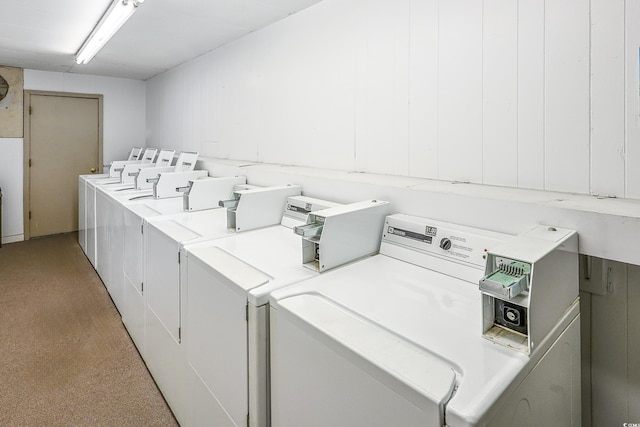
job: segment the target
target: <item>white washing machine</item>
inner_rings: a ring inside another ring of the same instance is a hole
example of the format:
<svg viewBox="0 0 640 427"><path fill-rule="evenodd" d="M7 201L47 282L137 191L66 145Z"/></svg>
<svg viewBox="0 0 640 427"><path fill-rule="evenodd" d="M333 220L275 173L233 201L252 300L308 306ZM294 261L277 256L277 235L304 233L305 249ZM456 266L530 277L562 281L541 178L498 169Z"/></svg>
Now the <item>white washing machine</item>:
<svg viewBox="0 0 640 427"><path fill-rule="evenodd" d="M105 208L99 206L98 193L99 188L105 191L125 191L129 193L137 191L139 195L153 194L153 183L147 182L148 178L156 178L159 173L174 171L184 160L185 154L181 153L175 166L170 166L173 160L175 150L164 149L159 152L155 163L151 163L147 160L155 156L156 149L148 149L143 153L146 160L121 162L112 162L110 172L117 176L108 176L102 179L88 179L84 184L85 189L83 198L84 204L85 227L89 225L90 232L85 234L85 240L92 243L92 248L95 247L89 258L96 269L99 249L99 239L97 235L99 231L98 225L101 221L101 210ZM187 159L192 162L195 154L187 153ZM149 169L140 174L140 169ZM139 184L137 180L138 176L142 177Z"/></svg>
<svg viewBox="0 0 640 427"><path fill-rule="evenodd" d="M191 181L189 187L182 197L159 199L143 199L129 200L122 203L123 229L123 263L122 267L124 303L121 313L123 322L142 357L146 358L146 351L144 343L145 307L144 246L144 230L147 226L147 221L153 218L173 215L186 211L213 209L218 208L219 201L228 199L236 189L249 187L245 185L246 177L237 177L205 178Z"/></svg>
<svg viewBox="0 0 640 427"><path fill-rule="evenodd" d="M163 149L158 152L154 162L147 161L151 156L153 152L149 150L145 150L145 160L138 162L125 162L125 164L112 166L113 172L117 176L108 180L100 180L100 185L104 185L108 187L120 190L129 189L135 189L152 188L152 183L144 186L137 183L137 178L141 169L153 169L153 173L149 172L145 175L156 176L160 173L175 172L183 161L185 155L191 158L198 155L196 153L180 154L176 160L176 166L171 166L174 160L175 150L171 149Z"/></svg>
<svg viewBox="0 0 640 427"><path fill-rule="evenodd" d="M539 227L515 237L400 214L389 216L384 225L380 254L271 294L271 426L277 427L466 426L580 426L580 367L577 236L572 230ZM486 283L480 291L478 281Z"/></svg>
<svg viewBox="0 0 640 427"><path fill-rule="evenodd" d="M190 197L190 189L204 189L198 193L203 207L217 207L221 197L228 198L236 184L244 183L246 179L242 177L220 178L206 178L207 171L161 173L151 190L139 190L110 185L98 186L96 194L96 254L97 264L96 269L112 298L119 312L123 315L124 295L123 253L124 241L124 205L149 202L165 213L178 213L183 211L184 207L183 196ZM165 199L176 199L172 202L160 203ZM153 195L157 193L161 193L161 199Z"/></svg>
<svg viewBox="0 0 640 427"><path fill-rule="evenodd" d="M109 178L109 173L97 174L91 174L79 175L78 188L79 212L79 243L86 256L87 254L87 235L86 231L87 217L87 208L86 204L87 200L86 194L87 190L87 181L90 180ZM127 159L129 161L137 159L138 156L142 154L142 147L133 147Z"/></svg>
<svg viewBox="0 0 640 427"><path fill-rule="evenodd" d="M154 167L139 169L135 177L135 185L119 183L119 179L93 180L87 181L87 187L85 199L86 207L86 236L88 251L88 258L101 277L108 268L100 266L100 254L109 253L107 224L110 219L108 214L103 206L98 206L97 189L102 188L106 191L120 191L133 197L133 193L139 197L156 197L158 180L160 175L165 175L163 179L165 183L161 187L165 191L158 198L173 197L180 194L174 190L176 186L185 186L189 180L207 176L207 171L193 171L198 156L198 152L181 152L178 157L174 166L168 167ZM175 180L175 186L170 185ZM105 198L101 203L105 203Z"/></svg>
<svg viewBox="0 0 640 427"><path fill-rule="evenodd" d="M269 418L268 387L268 293L274 290L313 276L323 271L375 253L379 248L381 225L390 209L390 203L381 201L367 201L317 210L325 201L311 201L308 207L291 198L281 225L239 234L209 242L186 245L183 252L187 267L184 282L184 337L188 367L186 372L187 408L186 426L214 425L219 426L267 426ZM305 264L306 248L299 234L307 234L315 246L309 253L313 259Z"/></svg>
<svg viewBox="0 0 640 427"><path fill-rule="evenodd" d="M186 363L182 341L184 326L182 322L185 312L182 296L181 285L182 264L180 252L182 244L218 238L235 233L239 228L243 231L279 223L287 197L301 194L301 187L293 185L288 185L236 191L233 196L233 208L184 213L168 217L150 218L144 230L145 271L145 327L144 331L145 361L150 371L177 419L183 425L186 418L186 409L184 382ZM230 229L228 225L228 219L230 215L236 219L234 227Z"/></svg>
<svg viewBox="0 0 640 427"><path fill-rule="evenodd" d="M96 249L95 253L96 265L96 270L108 291L118 311L123 315L124 293L123 259L124 237L124 206L130 204L140 204L144 205L151 203L162 207L172 213L180 213L183 207L182 198L177 194L173 198L159 199L153 199L152 190L137 190L127 189L120 191L111 186L97 186L96 191L96 226L95 230L96 238Z"/></svg>
<svg viewBox="0 0 640 427"><path fill-rule="evenodd" d="M84 238L86 241L86 254L93 267L97 269L98 262L96 255L98 237L96 211L96 189L102 185L117 184L120 182L120 170L130 164L147 164L152 163L157 151L155 148L142 151L138 160L116 161L111 163L109 172L106 177L100 177L103 175L90 175L86 179L84 175L80 176L80 184L79 191L84 186L84 197L79 197L84 200L84 215L85 220L84 224L85 228Z"/></svg>
<svg viewBox="0 0 640 427"><path fill-rule="evenodd" d="M124 300L122 271L123 259L124 220L122 207L124 203L130 203L137 202L142 203L153 200L151 189L145 190L126 189L118 192L120 185L100 185L95 188L95 258L96 262L95 268L108 291L118 311L122 314ZM182 207L182 199L176 196L175 201L170 205L175 205L178 213ZM140 199L141 195L146 196Z"/></svg>
<svg viewBox="0 0 640 427"><path fill-rule="evenodd" d="M109 177L118 181L122 182L122 172L127 166L136 165L140 165L141 167L145 167L149 165L153 165L158 154L158 148L145 148L143 152L139 158L135 160L123 161L116 161L112 162L109 168Z"/></svg>
<svg viewBox="0 0 640 427"><path fill-rule="evenodd" d="M154 148L146 148L139 151L136 157L135 153L132 159L128 160L118 160L111 162L109 169L106 174L94 175L90 175L88 180L95 182L100 185L111 183L116 183L120 182L123 169L127 166L134 165L152 165L158 153L158 149Z"/></svg>

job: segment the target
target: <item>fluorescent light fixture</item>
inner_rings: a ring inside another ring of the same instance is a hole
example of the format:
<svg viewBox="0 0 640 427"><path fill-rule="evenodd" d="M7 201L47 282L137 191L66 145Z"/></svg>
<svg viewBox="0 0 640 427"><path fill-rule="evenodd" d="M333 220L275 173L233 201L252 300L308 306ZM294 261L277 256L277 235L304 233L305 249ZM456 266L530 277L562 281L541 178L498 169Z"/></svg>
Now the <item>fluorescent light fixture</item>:
<svg viewBox="0 0 640 427"><path fill-rule="evenodd" d="M76 64L87 64L100 50L132 15L144 0L114 0L82 46L76 55Z"/></svg>

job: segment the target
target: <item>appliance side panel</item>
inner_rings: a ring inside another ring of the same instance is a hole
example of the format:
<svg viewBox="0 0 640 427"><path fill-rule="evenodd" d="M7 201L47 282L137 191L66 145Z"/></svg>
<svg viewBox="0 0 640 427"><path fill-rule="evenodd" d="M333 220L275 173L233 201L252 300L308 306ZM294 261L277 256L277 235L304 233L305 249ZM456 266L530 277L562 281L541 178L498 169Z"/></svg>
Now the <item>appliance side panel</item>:
<svg viewBox="0 0 640 427"><path fill-rule="evenodd" d="M632 328L638 326L629 324L627 314L630 308L628 297L627 266L621 263L603 260L602 278L605 282L606 294L602 296L594 294L592 296L591 346L592 416L592 426L622 425L627 422L638 422L628 418L629 405L627 388L629 376L629 333ZM636 353L633 357L638 358Z"/></svg>
<svg viewBox="0 0 640 427"><path fill-rule="evenodd" d="M510 426L514 425L549 426L556 425L576 427L581 427L580 351L580 318L578 317L567 328L544 356L511 394L500 400L496 411L491 418L482 422L482 426ZM451 426L456 426L455 421L447 419Z"/></svg>
<svg viewBox="0 0 640 427"><path fill-rule="evenodd" d="M185 342L187 347L187 361L190 370L194 372L201 383L197 388L205 391L205 396L198 396L196 400L204 402L216 412L209 412L207 416L223 416L219 419L205 418L198 421L195 425L225 425L231 421L233 425L242 426L246 424L248 406L247 397L247 365L247 341L246 296L229 286L228 280L211 267L191 255L182 261L187 263L186 318ZM207 413L207 408L195 408L198 413ZM224 411L218 411L215 407L219 405Z"/></svg>

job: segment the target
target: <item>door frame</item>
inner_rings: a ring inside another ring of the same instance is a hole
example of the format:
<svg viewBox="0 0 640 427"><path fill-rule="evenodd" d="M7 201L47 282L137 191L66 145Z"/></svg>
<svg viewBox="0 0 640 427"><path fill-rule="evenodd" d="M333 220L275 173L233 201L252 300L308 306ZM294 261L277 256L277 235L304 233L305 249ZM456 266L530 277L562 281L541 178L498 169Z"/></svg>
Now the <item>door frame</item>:
<svg viewBox="0 0 640 427"><path fill-rule="evenodd" d="M30 221L29 217L30 207L30 155L31 144L30 125L31 95L77 98L89 98L98 100L98 169L97 173L102 173L103 167L103 94L93 94L36 90L24 90L24 133L23 156L23 216L24 240L30 240Z"/></svg>

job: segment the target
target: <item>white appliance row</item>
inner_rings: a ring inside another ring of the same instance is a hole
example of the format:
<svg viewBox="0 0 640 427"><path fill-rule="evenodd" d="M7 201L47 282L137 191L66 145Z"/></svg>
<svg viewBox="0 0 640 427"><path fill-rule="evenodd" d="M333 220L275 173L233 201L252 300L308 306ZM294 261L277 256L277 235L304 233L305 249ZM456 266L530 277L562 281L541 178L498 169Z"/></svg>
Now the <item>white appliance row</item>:
<svg viewBox="0 0 640 427"><path fill-rule="evenodd" d="M580 425L580 385L577 233L540 225L516 237L402 214L392 214L389 202L370 200L343 205L303 196L300 186L288 185L261 188L247 185L244 177L205 177L193 175L178 184L180 173L166 172L151 180L155 189L123 190L127 186L86 179L85 200L93 196L95 225L93 261L142 357L181 426L437 426ZM88 224L83 249L92 260ZM92 217L87 202L85 222Z"/></svg>
<svg viewBox="0 0 640 427"><path fill-rule="evenodd" d="M101 210L96 206L97 200L97 188L107 185L114 190L125 191L131 190L140 191L139 196L155 195L159 192L160 198L176 195L174 183L183 187L191 179L195 179L209 175L206 171L194 171L198 153L190 152L183 152L179 154L173 166L164 166L167 162L171 164L174 154L174 150L161 150L156 163L147 163L148 167L141 168L142 163L113 161L107 175L79 175L79 238L80 244L92 265L98 270L99 262L97 257L98 233L98 220L97 213ZM159 179L163 181L157 186Z"/></svg>

